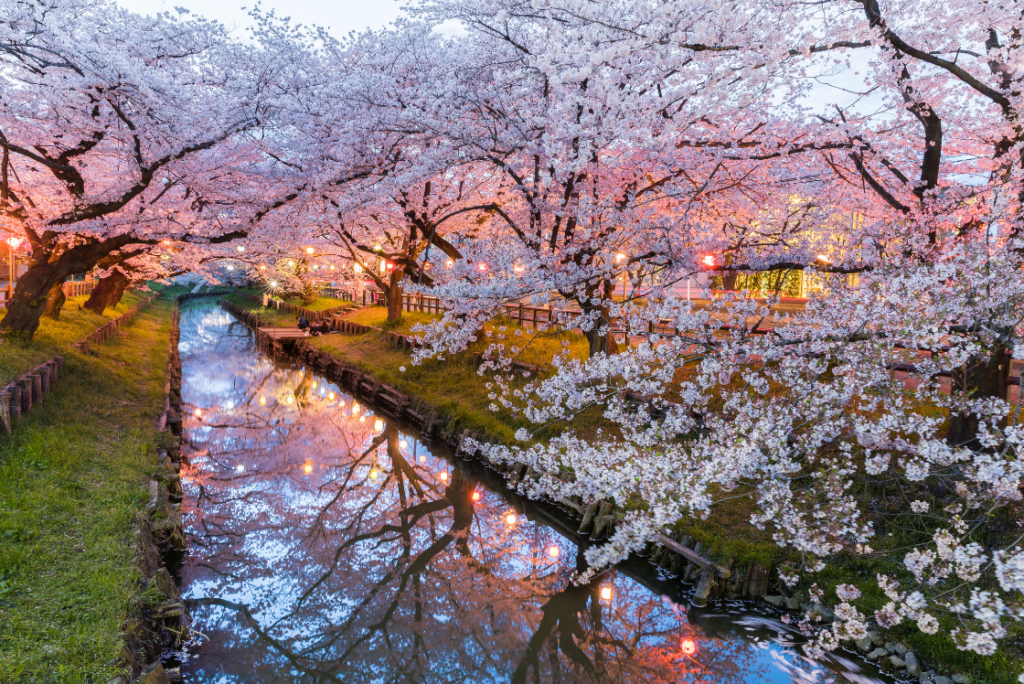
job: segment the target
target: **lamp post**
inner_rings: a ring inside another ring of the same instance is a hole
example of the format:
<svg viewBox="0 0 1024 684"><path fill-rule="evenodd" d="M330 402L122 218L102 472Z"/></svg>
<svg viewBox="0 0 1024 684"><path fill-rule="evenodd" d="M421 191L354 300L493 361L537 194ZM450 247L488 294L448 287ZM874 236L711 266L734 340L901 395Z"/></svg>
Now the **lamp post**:
<svg viewBox="0 0 1024 684"><path fill-rule="evenodd" d="M14 254L14 250L21 244L21 239L11 235L6 241L9 246L9 272L10 282L8 288L8 293L7 297L9 301L13 296L15 277Z"/></svg>

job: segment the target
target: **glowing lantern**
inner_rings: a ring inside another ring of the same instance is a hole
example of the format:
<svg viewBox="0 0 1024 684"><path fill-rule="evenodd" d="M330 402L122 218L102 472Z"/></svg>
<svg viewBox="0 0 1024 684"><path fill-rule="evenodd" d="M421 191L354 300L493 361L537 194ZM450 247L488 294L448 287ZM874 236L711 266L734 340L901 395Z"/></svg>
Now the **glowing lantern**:
<svg viewBox="0 0 1024 684"><path fill-rule="evenodd" d="M308 255L313 255L315 251L313 247L307 247L306 250L305 250Z"/></svg>
<svg viewBox="0 0 1024 684"><path fill-rule="evenodd" d="M359 418L359 422L365 422L366 419L365 416L360 416Z"/></svg>
<svg viewBox="0 0 1024 684"><path fill-rule="evenodd" d="M266 270L266 266L264 265L260 265L259 269L262 271L264 271Z"/></svg>
<svg viewBox="0 0 1024 684"><path fill-rule="evenodd" d="M438 474L438 478L443 482L447 482L448 478L448 473L443 471Z"/></svg>
<svg viewBox="0 0 1024 684"><path fill-rule="evenodd" d="M377 418L374 423L374 427L375 431L379 432L383 430L384 426L384 422L381 418Z"/></svg>
<svg viewBox="0 0 1024 684"><path fill-rule="evenodd" d="M243 473L245 470L245 466L242 464L237 464L235 470L239 473Z"/></svg>
<svg viewBox="0 0 1024 684"><path fill-rule="evenodd" d="M476 502L480 500L481 498L481 493L478 491L473 491L471 497L472 501Z"/></svg>
<svg viewBox="0 0 1024 684"><path fill-rule="evenodd" d="M9 238L7 241L11 246L16 248L19 241L15 238ZM165 246L170 246L172 241L165 240L161 242Z"/></svg>
<svg viewBox="0 0 1024 684"><path fill-rule="evenodd" d="M266 405L267 401L266 397L264 396L260 396L259 399L259 404L262 406Z"/></svg>
<svg viewBox="0 0 1024 684"><path fill-rule="evenodd" d="M624 253L618 252L620 253L617 253L615 258L616 262L620 262L624 261L627 257Z"/></svg>
<svg viewBox="0 0 1024 684"><path fill-rule="evenodd" d="M600 590L600 596L602 600L609 601L611 600L613 595L613 591L611 586L603 586Z"/></svg>
<svg viewBox="0 0 1024 684"><path fill-rule="evenodd" d="M552 558L558 558L560 554L560 549L558 546L552 545L547 550L548 555Z"/></svg>
<svg viewBox="0 0 1024 684"><path fill-rule="evenodd" d="M312 381L311 385L312 389L316 389L318 386L318 385L317 381Z"/></svg>
<svg viewBox="0 0 1024 684"><path fill-rule="evenodd" d="M712 255L705 255L702 260L703 264L708 267L715 267L715 257Z"/></svg>
<svg viewBox="0 0 1024 684"><path fill-rule="evenodd" d="M833 263L832 262L826 255L822 254L818 254L817 256L817 260L825 264L831 265Z"/></svg>
<svg viewBox="0 0 1024 684"><path fill-rule="evenodd" d="M515 265L513 270L517 273L521 273L525 270L523 266L519 265Z"/></svg>
<svg viewBox="0 0 1024 684"><path fill-rule="evenodd" d="M334 400L335 396L336 395L332 392L329 392L328 395L328 399L330 400Z"/></svg>
<svg viewBox="0 0 1024 684"><path fill-rule="evenodd" d="M375 243L373 248L375 252L379 252L383 249L380 243Z"/></svg>
<svg viewBox="0 0 1024 684"><path fill-rule="evenodd" d="M294 397L290 396L287 398L287 402L289 405L294 403Z"/></svg>
<svg viewBox="0 0 1024 684"><path fill-rule="evenodd" d="M387 270L388 265L386 261L382 259L380 263L380 270L382 274L385 274Z"/></svg>
<svg viewBox="0 0 1024 684"><path fill-rule="evenodd" d="M271 281L270 284L271 288L276 288L278 284L277 283L276 281Z"/></svg>
<svg viewBox="0 0 1024 684"><path fill-rule="evenodd" d="M201 409L197 408L194 410L194 414L197 418L201 417Z"/></svg>
<svg viewBox="0 0 1024 684"><path fill-rule="evenodd" d="M306 474L310 474L312 472L313 468L312 464L308 462L304 465L303 469Z"/></svg>
<svg viewBox="0 0 1024 684"><path fill-rule="evenodd" d="M314 265L313 268L313 270L318 270L319 266L318 265Z"/></svg>
<svg viewBox="0 0 1024 684"><path fill-rule="evenodd" d="M487 265L484 263L480 263L478 266L478 271L479 269L482 273L483 272L487 270Z"/></svg>
<svg viewBox="0 0 1024 684"><path fill-rule="evenodd" d="M237 245L237 250L239 253L243 253L245 251L245 247L241 245L239 245L238 247Z"/></svg>
<svg viewBox="0 0 1024 684"><path fill-rule="evenodd" d="M427 458L426 457L425 455L421 455L419 458L420 463L426 463Z"/></svg>
<svg viewBox="0 0 1024 684"><path fill-rule="evenodd" d="M345 406L345 402L346 401L342 400L338 402L340 407L344 407Z"/></svg>
<svg viewBox="0 0 1024 684"><path fill-rule="evenodd" d="M376 481L380 474L380 470L376 467L372 467L369 473L370 480Z"/></svg>
<svg viewBox="0 0 1024 684"><path fill-rule="evenodd" d="M335 266L333 265L331 265L330 268L331 271L334 271L335 270Z"/></svg>
<svg viewBox="0 0 1024 684"><path fill-rule="evenodd" d="M352 407L352 413L355 415L359 413L360 411L360 406L356 403L354 403Z"/></svg>
<svg viewBox="0 0 1024 684"><path fill-rule="evenodd" d="M407 448L408 446L407 440L403 439L399 442L401 448Z"/></svg>
<svg viewBox="0 0 1024 684"><path fill-rule="evenodd" d="M516 524L518 519L516 513L508 513L505 517L506 524L511 526Z"/></svg>
<svg viewBox="0 0 1024 684"><path fill-rule="evenodd" d="M295 264L294 261L290 260L288 262L288 266L290 267L294 267Z"/></svg>
<svg viewBox="0 0 1024 684"><path fill-rule="evenodd" d="M354 263L353 268L354 273L358 274L362 272L363 270L362 266L359 264L355 264Z"/></svg>
<svg viewBox="0 0 1024 684"><path fill-rule="evenodd" d="M226 266L226 270L229 271L233 271L234 267L230 264Z"/></svg>
<svg viewBox="0 0 1024 684"><path fill-rule="evenodd" d="M450 259L446 260L446 268L450 269L453 268L454 264L454 260Z"/></svg>
<svg viewBox="0 0 1024 684"><path fill-rule="evenodd" d="M684 654L688 656L692 656L696 652L697 648L695 640L691 638L687 637L682 640L681 645L681 649Z"/></svg>

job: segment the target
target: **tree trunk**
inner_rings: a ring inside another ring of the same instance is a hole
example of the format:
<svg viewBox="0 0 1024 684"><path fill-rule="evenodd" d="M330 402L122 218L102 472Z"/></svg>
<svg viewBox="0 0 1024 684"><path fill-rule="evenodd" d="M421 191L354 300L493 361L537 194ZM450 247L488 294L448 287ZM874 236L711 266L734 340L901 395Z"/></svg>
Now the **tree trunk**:
<svg viewBox="0 0 1024 684"><path fill-rule="evenodd" d="M67 299L66 295L63 288L63 281L54 285L50 290L48 294L44 314L54 320L59 320L62 308Z"/></svg>
<svg viewBox="0 0 1024 684"><path fill-rule="evenodd" d="M314 302L316 298L315 290L313 285L309 283L303 283L302 290L302 300L304 304L308 306Z"/></svg>
<svg viewBox="0 0 1024 684"><path fill-rule="evenodd" d="M996 397L1006 399L1011 358L1006 348L997 344L990 354L973 357L966 365L954 371L951 382L951 393L961 392L967 394L972 398ZM950 416L947 443L953 446L963 446L973 449L978 449L977 435L980 422L978 416L966 413L958 413Z"/></svg>
<svg viewBox="0 0 1024 684"><path fill-rule="evenodd" d="M7 312L0 324L0 327L30 339L38 327L40 318L46 310L48 295L54 284L62 283L66 275L62 277L56 261L30 267L23 276L17 280L13 298L8 304Z"/></svg>
<svg viewBox="0 0 1024 684"><path fill-rule="evenodd" d="M584 332L589 348L589 356L593 357L600 353L610 355L618 352L618 346L613 336L610 332L611 322L611 315L607 306L595 307L587 302L581 304L584 315L592 315L595 311L599 311L598 319L593 328ZM603 295L606 300L610 300L614 293L615 281L603 281ZM602 328L607 329L602 332Z"/></svg>
<svg viewBox="0 0 1024 684"><path fill-rule="evenodd" d="M387 322L392 323L401 320L402 314L402 284L403 274L396 269L390 275L386 296L387 302Z"/></svg>
<svg viewBox="0 0 1024 684"><path fill-rule="evenodd" d="M97 314L102 314L105 309L113 307L119 302L128 283L128 278L120 270L114 269L97 283L83 307Z"/></svg>

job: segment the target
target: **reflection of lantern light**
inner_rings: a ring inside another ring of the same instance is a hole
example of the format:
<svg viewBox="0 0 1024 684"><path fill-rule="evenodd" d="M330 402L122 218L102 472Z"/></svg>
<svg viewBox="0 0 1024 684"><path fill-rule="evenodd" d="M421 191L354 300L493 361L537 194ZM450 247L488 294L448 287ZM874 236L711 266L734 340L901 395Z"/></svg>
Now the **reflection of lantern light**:
<svg viewBox="0 0 1024 684"><path fill-rule="evenodd" d="M399 443L401 448L407 448L408 444L406 440L405 439L401 439Z"/></svg>
<svg viewBox="0 0 1024 684"><path fill-rule="evenodd" d="M197 408L194 410L194 414L196 418L201 417L201 409Z"/></svg>
<svg viewBox="0 0 1024 684"><path fill-rule="evenodd" d="M233 271L234 267L230 264L226 266L226 270L229 271Z"/></svg>
<svg viewBox="0 0 1024 684"><path fill-rule="evenodd" d="M427 458L426 457L425 455L420 455L419 458L420 463L426 463Z"/></svg>
<svg viewBox="0 0 1024 684"><path fill-rule="evenodd" d="M511 525L515 525L518 519L515 513L508 513L505 517L506 524Z"/></svg>
<svg viewBox="0 0 1024 684"><path fill-rule="evenodd" d="M474 491L471 496L472 501L476 502L480 500L482 494L478 491Z"/></svg>
<svg viewBox="0 0 1024 684"><path fill-rule="evenodd" d="M289 405L294 403L294 397L290 396L287 398L287 402Z"/></svg>
<svg viewBox="0 0 1024 684"><path fill-rule="evenodd" d="M329 392L328 395L328 399L330 400L334 400L335 396L336 395L332 392Z"/></svg>
<svg viewBox="0 0 1024 684"><path fill-rule="evenodd" d="M265 396L261 396L259 399L259 403L262 407L262 405L266 405L267 401L266 397Z"/></svg>
<svg viewBox="0 0 1024 684"><path fill-rule="evenodd" d="M304 472L308 474L312 472L313 467L312 464L307 462L304 466Z"/></svg>
<svg viewBox="0 0 1024 684"><path fill-rule="evenodd" d="M547 550L548 555L552 558L557 558L560 554L560 550L558 546L552 545Z"/></svg>
<svg viewBox="0 0 1024 684"><path fill-rule="evenodd" d="M384 426L384 422L381 418L377 418L374 423L374 427L375 431L379 431L383 430Z"/></svg>
<svg viewBox="0 0 1024 684"><path fill-rule="evenodd" d="M688 655L692 655L697 651L697 646L695 640L691 638L687 637L682 640L681 645L681 649L684 654Z"/></svg>
<svg viewBox="0 0 1024 684"><path fill-rule="evenodd" d="M360 409L360 406L356 403L354 403L352 407L352 412L354 415L359 413Z"/></svg>
<svg viewBox="0 0 1024 684"><path fill-rule="evenodd" d="M613 593L611 586L603 586L600 591L600 596L602 600L611 601Z"/></svg>
<svg viewBox="0 0 1024 684"><path fill-rule="evenodd" d="M369 473L369 477L373 480L376 481L380 473L379 469L375 467L372 467Z"/></svg>
<svg viewBox="0 0 1024 684"><path fill-rule="evenodd" d="M245 470L245 466L242 464L237 464L235 470L239 473L243 473Z"/></svg>
<svg viewBox="0 0 1024 684"><path fill-rule="evenodd" d="M442 482L446 482L448 478L448 473L443 471L438 474L438 477Z"/></svg>
<svg viewBox="0 0 1024 684"><path fill-rule="evenodd" d="M318 385L317 381L312 381L311 385L312 389L316 389L318 386Z"/></svg>

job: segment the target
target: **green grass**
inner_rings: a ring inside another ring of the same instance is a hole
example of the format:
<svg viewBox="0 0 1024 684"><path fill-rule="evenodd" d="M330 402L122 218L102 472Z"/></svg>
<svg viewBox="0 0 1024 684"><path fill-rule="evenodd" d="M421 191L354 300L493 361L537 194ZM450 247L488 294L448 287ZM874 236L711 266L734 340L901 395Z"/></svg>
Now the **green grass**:
<svg viewBox="0 0 1024 684"><path fill-rule="evenodd" d="M297 296L287 298L282 300L292 305L299 306L314 311L323 311L352 303L346 301L328 297L317 297L310 303L305 303L302 298Z"/></svg>
<svg viewBox="0 0 1024 684"><path fill-rule="evenodd" d="M64 353L73 342L84 337L110 320L119 316L140 300L152 293L127 292L117 307L105 310L102 316L81 308L88 296L69 298L63 308L59 322L44 316L32 340L28 343L18 339L4 339L0 344L0 386L6 385L26 371L56 355Z"/></svg>
<svg viewBox="0 0 1024 684"><path fill-rule="evenodd" d="M162 404L166 373L170 302L159 301L137 316L125 332L83 355L59 347L93 329L99 317L87 319L69 311L65 329L47 322L37 337L40 349L0 346L0 362L6 371L23 366L30 357L44 358L59 350L65 354L65 370L44 402L16 424L13 437L0 442L0 683L105 682L118 671L114 662L124 645L120 627L138 583L132 521L147 499L146 481L156 462L155 446L162 437L154 425Z"/></svg>

